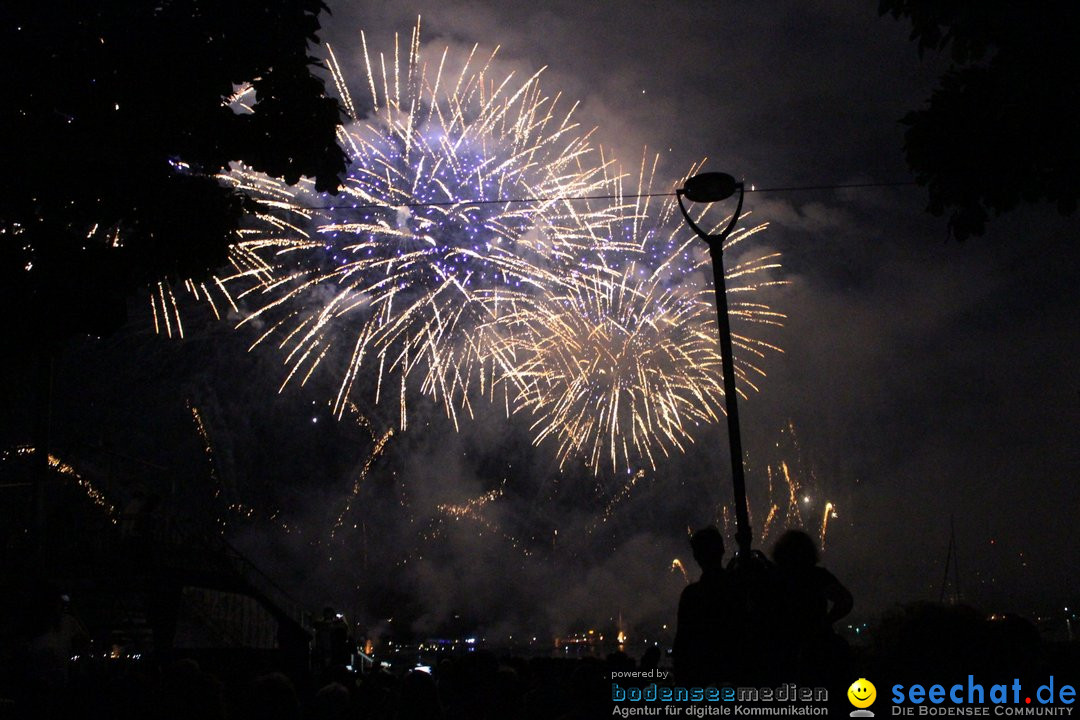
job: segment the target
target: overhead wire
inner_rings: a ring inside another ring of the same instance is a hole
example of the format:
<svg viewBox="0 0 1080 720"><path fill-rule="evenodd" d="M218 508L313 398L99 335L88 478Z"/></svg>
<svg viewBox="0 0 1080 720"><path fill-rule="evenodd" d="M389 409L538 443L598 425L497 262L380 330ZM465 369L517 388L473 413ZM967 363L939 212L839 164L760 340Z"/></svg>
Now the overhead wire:
<svg viewBox="0 0 1080 720"><path fill-rule="evenodd" d="M521 204L558 201L585 201L618 200L676 196L675 191L611 195L560 196L460 200L390 203L350 204L340 205L310 206L306 209L325 210L349 209L358 210L460 206L467 205L510 204ZM913 181L895 181L891 182L857 183L759 188L752 185L745 189L745 193L770 193L854 189L912 186L918 184Z"/></svg>

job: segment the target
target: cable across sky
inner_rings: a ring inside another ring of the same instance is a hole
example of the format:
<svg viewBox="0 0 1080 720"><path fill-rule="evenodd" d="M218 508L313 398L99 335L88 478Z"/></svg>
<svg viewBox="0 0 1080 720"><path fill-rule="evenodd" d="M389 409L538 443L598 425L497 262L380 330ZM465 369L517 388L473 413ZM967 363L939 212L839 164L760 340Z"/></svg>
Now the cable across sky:
<svg viewBox="0 0 1080 720"><path fill-rule="evenodd" d="M465 200L366 204L357 204L314 206L308 209L353 209L360 210L386 208L399 208L502 204L521 204L564 200L569 201L615 200L676 196L675 192L651 192L646 193L611 195L591 195L558 197L554 196L548 197L539 196L533 197ZM769 193L891 187L913 186L917 184L914 180L887 182L840 184L757 188L752 185L744 191L748 193Z"/></svg>

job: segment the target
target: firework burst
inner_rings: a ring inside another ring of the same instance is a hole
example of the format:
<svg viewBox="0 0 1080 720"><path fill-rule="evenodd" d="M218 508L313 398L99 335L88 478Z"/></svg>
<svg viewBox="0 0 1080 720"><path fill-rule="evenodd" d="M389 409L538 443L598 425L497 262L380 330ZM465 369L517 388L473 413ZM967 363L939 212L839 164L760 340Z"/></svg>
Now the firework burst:
<svg viewBox="0 0 1080 720"><path fill-rule="evenodd" d="M654 445L666 454L669 447L684 449L691 423L716 420L716 408L723 391L715 335L709 324L709 307L702 302L686 302L676 294L655 285L636 281L631 273L616 275L598 267L592 274L582 274L575 282L514 313L509 319L522 358L513 375L521 384L520 407L533 412L537 444L549 436L557 438L561 462L582 455L594 470L609 462L614 473L620 460L628 470L639 456L655 468Z"/></svg>
<svg viewBox="0 0 1080 720"><path fill-rule="evenodd" d="M593 252L592 260L563 277L546 293L500 317L501 326L510 329L501 348L512 353L515 362L503 362L518 388L516 409L531 412L536 443L555 437L561 464L582 456L596 475L605 466L631 474L643 464L655 469L658 455L685 450L697 425L718 420L724 394L712 288L700 279L709 259L675 213L673 199L650 205L655 161L641 163L636 204L617 203L621 213L601 231L614 242ZM766 374L756 362L779 347L743 333L733 335L739 393L757 389L755 378ZM731 295L753 292L776 283L768 273L777 267L777 255L768 253L735 264L726 271ZM737 323L779 325L785 316L756 301L731 302L731 314ZM765 227L761 225L732 235L724 247L727 252ZM615 179L621 196L621 179Z"/></svg>
<svg viewBox="0 0 1080 720"><path fill-rule="evenodd" d="M512 75L493 80L495 54L477 57L476 48L456 64L445 50L430 63L421 48L418 23L405 50L373 59L361 34L369 113L362 118L332 49L327 64L350 121L339 129L339 140L354 160L340 196L320 195L306 179L294 186L236 167L222 179L253 199L259 209L231 251L232 274L186 289L208 300L215 315L238 312L241 325L259 329L251 347L275 345L287 367L281 387L306 383L321 366L338 380L332 407L339 419L354 398L397 404L400 428L407 428L407 397L416 390L440 403L454 424L479 396L503 404L507 413L530 414L536 443L553 437L561 465L580 456L594 472L656 468L659 457L685 450L697 425L717 420L724 400L712 290L705 279L708 254L680 220L673 197L651 197L658 159L642 155L635 194L623 194L624 175L573 121L574 108L558 110L558 98L543 95L537 73L519 82ZM752 324L779 325L784 318L751 295L771 283L776 254L747 254L726 268L730 311L734 324L739 393L756 390L760 359L777 347L744 332ZM156 328L183 333L172 290L160 283L152 299ZM729 259L741 244L765 226L733 233L724 246Z"/></svg>
<svg viewBox="0 0 1080 720"><path fill-rule="evenodd" d="M447 50L431 65L421 50L417 24L403 62L398 49L374 63L363 40L372 113L362 120L331 49L328 64L351 121L339 129L339 139L354 161L339 197L315 193L310 181L295 187L238 168L224 178L259 203L257 219L232 251L233 275L222 280L231 289L230 302L253 303L257 307L239 323L264 328L254 345L277 344L289 369L282 387L292 381L305 382L328 356L340 358L334 412L340 416L362 377L375 376L375 402L388 395L397 395L402 429L407 425L405 395L413 387L441 402L455 423L460 408L468 410L473 382L482 393L494 390L496 368L484 362L498 356L487 349L493 338L484 330L499 313L541 289L596 239L590 228L611 209L582 209L566 198L595 192L606 180L602 164L594 161L588 135L573 121L573 109L559 110L558 99L543 95L537 73L520 83L511 75L495 82L491 79L494 54L478 61L474 47L459 72L447 74Z"/></svg>

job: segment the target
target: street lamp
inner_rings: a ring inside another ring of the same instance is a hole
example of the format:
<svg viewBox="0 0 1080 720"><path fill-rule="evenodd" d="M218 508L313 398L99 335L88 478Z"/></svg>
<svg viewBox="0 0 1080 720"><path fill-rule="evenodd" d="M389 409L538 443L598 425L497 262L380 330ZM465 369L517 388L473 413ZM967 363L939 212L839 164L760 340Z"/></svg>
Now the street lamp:
<svg viewBox="0 0 1080 720"><path fill-rule="evenodd" d="M696 234L708 244L712 264L716 301L727 419L735 503L737 552L740 557L750 559L752 536L747 507L741 438L739 422L731 337L722 256L724 243L735 227L742 209L745 186L726 173L709 172L696 175L686 180L684 186L676 190L679 206L686 221ZM719 234L711 234L702 230L690 216L683 201L684 196L692 202L720 202L730 197L738 191L738 202L727 226Z"/></svg>

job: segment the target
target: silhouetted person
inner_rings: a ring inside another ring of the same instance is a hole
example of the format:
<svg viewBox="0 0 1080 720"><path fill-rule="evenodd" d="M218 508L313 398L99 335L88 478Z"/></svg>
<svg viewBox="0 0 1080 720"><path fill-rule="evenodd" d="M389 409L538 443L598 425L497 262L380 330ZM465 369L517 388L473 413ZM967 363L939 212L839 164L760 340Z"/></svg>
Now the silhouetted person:
<svg viewBox="0 0 1080 720"><path fill-rule="evenodd" d="M203 672L197 661L185 658L175 662L165 670L161 684L156 694L157 709L153 716L165 720L224 720L226 716L222 683L213 675Z"/></svg>
<svg viewBox="0 0 1080 720"><path fill-rule="evenodd" d="M625 652L621 650L608 654L606 658L607 667L612 671L619 671L625 672L637 670L634 660Z"/></svg>
<svg viewBox="0 0 1080 720"><path fill-rule="evenodd" d="M676 635L673 647L673 656L677 682L689 686L705 686L730 680L735 676L739 663L739 654L744 645L745 617L741 594L732 576L724 567L724 540L718 529L711 526L693 533L691 541L694 559L702 568L701 580L687 586L682 592L679 603Z"/></svg>
<svg viewBox="0 0 1080 720"><path fill-rule="evenodd" d="M287 676L279 672L273 672L257 678L252 682L249 688L247 708L247 717L253 720L300 720L301 716L300 704L294 684Z"/></svg>
<svg viewBox="0 0 1080 720"><path fill-rule="evenodd" d="M42 717L59 714L70 688L69 667L72 656L82 651L88 645L89 637L84 627L67 607L68 599L55 584L45 581L36 581L32 584L25 615L27 638L21 660L24 675L21 691L27 693L32 708L37 707Z"/></svg>
<svg viewBox="0 0 1080 720"><path fill-rule="evenodd" d="M823 681L842 672L847 659L848 650L846 642L833 631L833 623L849 614L854 603L851 594L832 573L818 565L818 554L813 540L804 532L792 530L785 533L774 546L773 552L777 618L777 635L780 669L790 680Z"/></svg>
<svg viewBox="0 0 1080 720"><path fill-rule="evenodd" d="M315 634L313 654L313 662L317 670L325 672L337 667L343 667L348 664L351 652L355 646L350 643L348 626L341 614L336 612L333 607L325 606L321 618L315 622Z"/></svg>
<svg viewBox="0 0 1080 720"><path fill-rule="evenodd" d="M661 651L659 646L655 645L651 645L644 652L639 662L639 669L644 671L657 669L661 658Z"/></svg>
<svg viewBox="0 0 1080 720"><path fill-rule="evenodd" d="M342 683L334 682L324 686L316 694L313 702L311 717L315 720L346 720L352 716L351 703L351 698L348 690Z"/></svg>
<svg viewBox="0 0 1080 720"><path fill-rule="evenodd" d="M1047 653L1053 645L1044 645L1036 626L1029 621L1013 615L987 615L969 605L918 602L895 607L884 614L875 633L875 649L883 661L882 674L906 684L922 681L915 678L928 677L941 678L943 682L965 681L969 673L981 677L1001 679L1032 677L1048 672L1045 666L1053 661Z"/></svg>
<svg viewBox="0 0 1080 720"><path fill-rule="evenodd" d="M523 702L524 688L520 677L514 668L506 666L500 666L496 672L492 688L492 695L489 706L488 716L502 720L518 720L524 716L524 706Z"/></svg>
<svg viewBox="0 0 1080 720"><path fill-rule="evenodd" d="M397 711L394 716L396 720L437 720L443 717L443 713L436 682L429 673L418 670L411 670L401 681Z"/></svg>
<svg viewBox="0 0 1080 720"><path fill-rule="evenodd" d="M559 720L594 720L595 718L610 717L612 713L610 699L610 675L606 665L595 658L585 657L575 662L567 683L560 689L569 707L569 711L558 716Z"/></svg>

